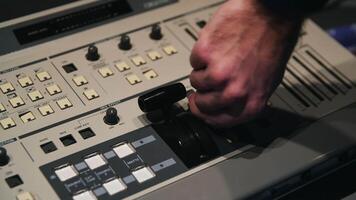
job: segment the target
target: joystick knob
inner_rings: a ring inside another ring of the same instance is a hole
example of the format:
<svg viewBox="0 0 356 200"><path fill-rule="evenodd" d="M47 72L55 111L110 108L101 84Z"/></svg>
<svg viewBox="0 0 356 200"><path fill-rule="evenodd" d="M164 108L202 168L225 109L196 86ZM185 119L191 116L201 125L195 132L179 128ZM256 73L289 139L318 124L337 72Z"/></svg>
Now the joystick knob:
<svg viewBox="0 0 356 200"><path fill-rule="evenodd" d="M10 159L5 148L1 147L0 148L0 166L4 166L8 164Z"/></svg>
<svg viewBox="0 0 356 200"><path fill-rule="evenodd" d="M130 50L132 47L131 41L130 37L126 35L122 35L120 40L119 47L122 50Z"/></svg>
<svg viewBox="0 0 356 200"><path fill-rule="evenodd" d="M111 107L106 110L106 115L104 117L104 122L109 125L114 125L119 124L117 123L121 120L120 119L117 114L117 110L115 108Z"/></svg>
<svg viewBox="0 0 356 200"><path fill-rule="evenodd" d="M150 37L150 38L154 40L158 40L162 39L163 36L161 28L158 24L154 24L156 25L153 25L151 30Z"/></svg>
<svg viewBox="0 0 356 200"><path fill-rule="evenodd" d="M88 48L88 50L86 56L87 60L92 61L97 61L100 57L99 53L98 52L98 48L94 45L90 45Z"/></svg>

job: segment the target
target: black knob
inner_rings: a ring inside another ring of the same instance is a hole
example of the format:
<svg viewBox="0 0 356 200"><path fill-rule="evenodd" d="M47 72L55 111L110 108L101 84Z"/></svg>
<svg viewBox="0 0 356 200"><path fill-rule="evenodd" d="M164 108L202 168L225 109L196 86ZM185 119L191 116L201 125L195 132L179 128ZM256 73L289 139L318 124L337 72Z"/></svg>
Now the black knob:
<svg viewBox="0 0 356 200"><path fill-rule="evenodd" d="M158 40L162 39L163 36L161 28L158 24L154 24L156 25L153 25L151 30L150 37L150 38L154 40Z"/></svg>
<svg viewBox="0 0 356 200"><path fill-rule="evenodd" d="M130 50L132 47L131 41L130 37L126 35L122 35L120 40L119 47L122 50Z"/></svg>
<svg viewBox="0 0 356 200"><path fill-rule="evenodd" d="M94 45L90 45L88 48L88 50L86 56L87 60L92 61L97 61L100 57L99 53L98 52L98 48Z"/></svg>
<svg viewBox="0 0 356 200"><path fill-rule="evenodd" d="M109 125L114 125L119 124L117 123L121 120L120 119L117 114L117 110L115 108L111 107L106 110L106 115L104 117L104 122Z"/></svg>
<svg viewBox="0 0 356 200"><path fill-rule="evenodd" d="M8 155L7 156L7 152L5 148L1 147L0 148L0 166L4 166L8 164L10 159Z"/></svg>

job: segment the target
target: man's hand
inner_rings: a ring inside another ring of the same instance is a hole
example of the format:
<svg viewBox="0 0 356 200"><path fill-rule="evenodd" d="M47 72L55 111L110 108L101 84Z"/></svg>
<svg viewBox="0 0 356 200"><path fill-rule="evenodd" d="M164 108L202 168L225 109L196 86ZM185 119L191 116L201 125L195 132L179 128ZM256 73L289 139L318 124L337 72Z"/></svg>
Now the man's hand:
<svg viewBox="0 0 356 200"><path fill-rule="evenodd" d="M192 113L213 125L226 127L235 125L246 121L254 117L262 111L271 95L281 81L283 76L286 63L296 42L302 20L301 19L289 20L271 13L260 4L258 0L229 0L221 6L219 10L215 13L211 20L200 33L199 38L193 49L191 56L191 63L193 70L190 76L191 84L197 91L189 96L189 104Z"/></svg>

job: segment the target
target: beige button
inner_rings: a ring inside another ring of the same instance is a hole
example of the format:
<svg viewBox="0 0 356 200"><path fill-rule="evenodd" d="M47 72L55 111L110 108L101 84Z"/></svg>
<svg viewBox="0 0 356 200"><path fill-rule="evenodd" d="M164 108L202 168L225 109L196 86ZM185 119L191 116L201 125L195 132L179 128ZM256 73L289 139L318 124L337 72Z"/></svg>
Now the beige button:
<svg viewBox="0 0 356 200"><path fill-rule="evenodd" d="M171 45L163 47L163 51L168 55L172 55L178 53L178 52L175 47L174 47Z"/></svg>
<svg viewBox="0 0 356 200"><path fill-rule="evenodd" d="M155 51L151 51L147 53L147 56L153 61L157 60L162 58L162 56L159 52Z"/></svg>
<svg viewBox="0 0 356 200"><path fill-rule="evenodd" d="M46 105L44 106L38 108L38 109L40 113L44 116L50 115L50 114L54 113L54 112L51 106L50 105Z"/></svg>
<svg viewBox="0 0 356 200"><path fill-rule="evenodd" d="M46 89L51 96L62 92L58 85L57 84L53 84L55 85L52 85L46 88Z"/></svg>
<svg viewBox="0 0 356 200"><path fill-rule="evenodd" d="M86 96L87 99L90 100L94 99L99 97L98 93L93 89L87 89L89 90L85 90L83 93L85 97Z"/></svg>
<svg viewBox="0 0 356 200"><path fill-rule="evenodd" d="M16 196L16 200L35 200L35 197L29 192L22 192Z"/></svg>
<svg viewBox="0 0 356 200"><path fill-rule="evenodd" d="M110 68L108 67L102 67L104 68L100 68L98 71L101 76L105 78L109 76L112 76L114 74Z"/></svg>
<svg viewBox="0 0 356 200"><path fill-rule="evenodd" d="M22 87L26 87L32 85L33 85L33 83L30 77L25 77L18 79L18 81L21 86Z"/></svg>
<svg viewBox="0 0 356 200"><path fill-rule="evenodd" d="M38 100L43 99L43 94L42 96L41 92L36 90L37 91L35 91L28 93L28 95L33 102L37 101Z"/></svg>
<svg viewBox="0 0 356 200"><path fill-rule="evenodd" d="M42 82L48 80L50 80L52 78L48 72L44 71L36 73L37 78Z"/></svg>
<svg viewBox="0 0 356 200"><path fill-rule="evenodd" d="M9 101L13 108L16 108L25 104L25 103L21 97L17 96L17 97L10 99Z"/></svg>
<svg viewBox="0 0 356 200"><path fill-rule="evenodd" d="M157 77L158 77L158 75L155 71L151 69L152 70L150 70L143 72L144 76L148 79L153 79Z"/></svg>
<svg viewBox="0 0 356 200"><path fill-rule="evenodd" d="M15 90L11 83L9 82L3 84L2 85L1 83L0 88L4 94L11 92Z"/></svg>
<svg viewBox="0 0 356 200"><path fill-rule="evenodd" d="M135 74L131 74L131 75L126 76L127 81L132 85L138 84L138 83L142 82L140 78L136 75Z"/></svg>
<svg viewBox="0 0 356 200"><path fill-rule="evenodd" d="M29 112L19 115L20 119L24 122L22 123L27 123L36 119L32 112Z"/></svg>
<svg viewBox="0 0 356 200"><path fill-rule="evenodd" d="M115 66L120 72L122 72L130 69L130 66L125 62L118 62L120 63L116 63Z"/></svg>
<svg viewBox="0 0 356 200"><path fill-rule="evenodd" d="M6 111L6 109L2 103L0 103L0 113Z"/></svg>
<svg viewBox="0 0 356 200"><path fill-rule="evenodd" d="M131 60L133 63L134 64L137 66L140 66L146 64L146 62L143 57L139 56L134 56L136 57L132 57Z"/></svg>
<svg viewBox="0 0 356 200"><path fill-rule="evenodd" d="M70 102L68 98L64 98L60 100L59 100L56 102L60 109L64 110L65 109L69 108L73 106L71 102Z"/></svg>
<svg viewBox="0 0 356 200"><path fill-rule="evenodd" d="M5 129L5 130L16 126L16 124L13 120L12 118L7 118L0 120L0 123L3 129Z"/></svg>
<svg viewBox="0 0 356 200"><path fill-rule="evenodd" d="M78 86L81 86L87 84L88 82L84 76L77 76L73 78L73 82Z"/></svg>

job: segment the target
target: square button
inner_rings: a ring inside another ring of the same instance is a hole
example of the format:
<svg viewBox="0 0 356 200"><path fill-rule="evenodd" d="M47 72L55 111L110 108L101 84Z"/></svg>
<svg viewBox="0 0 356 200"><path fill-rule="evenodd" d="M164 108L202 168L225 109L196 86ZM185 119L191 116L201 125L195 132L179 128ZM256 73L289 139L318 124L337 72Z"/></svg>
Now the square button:
<svg viewBox="0 0 356 200"><path fill-rule="evenodd" d="M136 57L132 57L131 60L133 63L134 64L137 66L140 66L146 64L146 62L143 57L139 56L134 56Z"/></svg>
<svg viewBox="0 0 356 200"><path fill-rule="evenodd" d="M87 84L88 82L85 77L81 75L82 76L77 76L73 78L73 82L78 86L81 86Z"/></svg>
<svg viewBox="0 0 356 200"><path fill-rule="evenodd" d="M26 87L32 85L33 85L33 83L30 77L25 77L18 79L18 81L21 86L22 87Z"/></svg>
<svg viewBox="0 0 356 200"><path fill-rule="evenodd" d="M89 100L91 100L99 97L98 93L93 89L87 89L89 90L85 90L83 93L85 97Z"/></svg>
<svg viewBox="0 0 356 200"><path fill-rule="evenodd" d="M135 149L131 146L132 145L127 143L123 143L118 145L113 148L114 152L116 153L119 158L123 158L134 153L135 153Z"/></svg>
<svg viewBox="0 0 356 200"><path fill-rule="evenodd" d="M16 196L16 200L36 200L32 193L28 192L22 192L20 193Z"/></svg>
<svg viewBox="0 0 356 200"><path fill-rule="evenodd" d="M77 71L77 70L76 66L72 63L64 65L62 67L66 73L70 73L76 71Z"/></svg>
<svg viewBox="0 0 356 200"><path fill-rule="evenodd" d="M79 133L82 137L83 139L87 139L92 137L95 136L95 133L93 132L91 128L85 128L87 129L80 130Z"/></svg>
<svg viewBox="0 0 356 200"><path fill-rule="evenodd" d="M116 178L114 179L109 181L103 184L103 187L106 189L109 194L109 195L113 195L126 189L127 187L123 182L121 179Z"/></svg>
<svg viewBox="0 0 356 200"><path fill-rule="evenodd" d="M22 123L27 123L36 119L32 112L29 111L29 112L24 113L18 116L20 117L20 119L24 122Z"/></svg>
<svg viewBox="0 0 356 200"><path fill-rule="evenodd" d="M40 145L41 148L46 154L49 153L53 152L57 150L57 148L53 142L51 141L49 142L48 142L44 144Z"/></svg>
<svg viewBox="0 0 356 200"><path fill-rule="evenodd" d="M14 188L15 187L23 184L23 182L20 176L19 175L15 175L10 177L9 177L5 179L6 182L10 188Z"/></svg>
<svg viewBox="0 0 356 200"><path fill-rule="evenodd" d="M44 71L36 73L37 78L42 82L47 81L45 80L50 80L52 78L48 72L47 71Z"/></svg>
<svg viewBox="0 0 356 200"><path fill-rule="evenodd" d="M76 143L76 141L74 137L70 134L65 136L64 136L60 138L60 139L64 146L69 146Z"/></svg>
<svg viewBox="0 0 356 200"><path fill-rule="evenodd" d="M12 118L6 118L1 120L0 119L0 123L3 129L5 129L5 130L16 126L16 124Z"/></svg>
<svg viewBox="0 0 356 200"><path fill-rule="evenodd" d="M50 114L54 113L54 112L51 106L49 105L45 105L43 106L38 108L39 112L44 116L50 115Z"/></svg>
<svg viewBox="0 0 356 200"><path fill-rule="evenodd" d="M163 47L163 51L168 55L172 55L178 53L178 52L175 47L171 46L173 45L170 45Z"/></svg>
<svg viewBox="0 0 356 200"><path fill-rule="evenodd" d="M63 167L62 167L56 170L55 169L55 173L60 180L61 181L63 182L72 178L76 176L77 176L78 173L77 172L72 165L67 166Z"/></svg>
<svg viewBox="0 0 356 200"><path fill-rule="evenodd" d="M0 103L0 113L6 111L6 109L2 103Z"/></svg>
<svg viewBox="0 0 356 200"><path fill-rule="evenodd" d="M147 53L147 56L153 61L157 60L162 58L162 56L159 52L155 51L151 51Z"/></svg>
<svg viewBox="0 0 356 200"><path fill-rule="evenodd" d="M157 77L158 77L158 75L154 70L150 69L150 70L143 72L144 76L148 79L151 80L149 79L153 79Z"/></svg>
<svg viewBox="0 0 356 200"><path fill-rule="evenodd" d="M94 194L90 191L87 191L80 193L73 196L73 200L95 200L97 199Z"/></svg>
<svg viewBox="0 0 356 200"><path fill-rule="evenodd" d="M153 178L154 176L155 178L155 175L152 170L148 167L143 167L141 168L140 168L132 172L133 175L139 183L142 183L148 180Z"/></svg>
<svg viewBox="0 0 356 200"><path fill-rule="evenodd" d="M41 100L39 99L43 99L43 96L40 91L37 90L29 93L28 94L29 98L30 96L31 101L35 102L36 101Z"/></svg>
<svg viewBox="0 0 356 200"><path fill-rule="evenodd" d="M64 110L73 106L71 102L70 102L68 98L64 98L60 100L59 100L56 102L60 109L63 110Z"/></svg>
<svg viewBox="0 0 356 200"><path fill-rule="evenodd" d="M135 74L131 74L131 75L126 76L126 80L132 85L138 84L138 83L142 82L140 78L136 75Z"/></svg>
<svg viewBox="0 0 356 200"><path fill-rule="evenodd" d="M93 170L100 167L104 165L106 165L106 161L105 160L101 155L97 154L96 155L90 156L84 159L85 162L91 170Z"/></svg>
<svg viewBox="0 0 356 200"><path fill-rule="evenodd" d="M57 84L54 84L50 86L46 88L46 89L51 96L57 94L61 93L62 91Z"/></svg>
<svg viewBox="0 0 356 200"><path fill-rule="evenodd" d="M102 67L104 68L100 68L98 71L100 75L104 78L109 77L107 76L112 76L114 74L110 68L108 67Z"/></svg>
<svg viewBox="0 0 356 200"><path fill-rule="evenodd" d="M9 101L13 108L16 108L21 106L26 104L25 103L21 97L17 96L17 97L10 99Z"/></svg>
<svg viewBox="0 0 356 200"><path fill-rule="evenodd" d="M127 71L125 70L130 70L130 66L125 62L118 62L120 63L116 63L115 66L120 72Z"/></svg>
<svg viewBox="0 0 356 200"><path fill-rule="evenodd" d="M15 89L11 83L9 82L6 83L2 84L1 83L0 88L1 90L4 94L14 91Z"/></svg>

